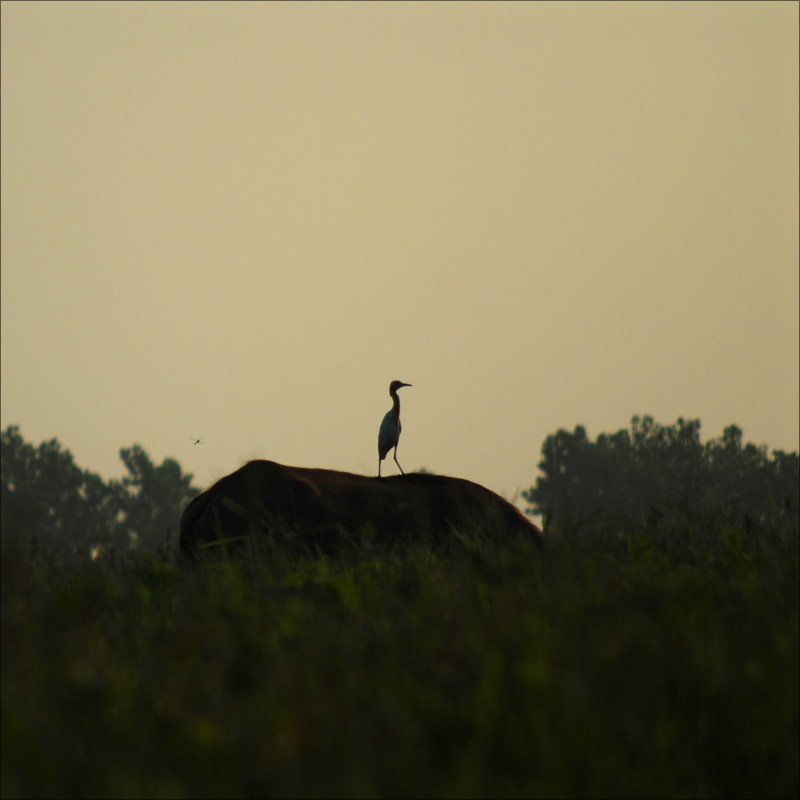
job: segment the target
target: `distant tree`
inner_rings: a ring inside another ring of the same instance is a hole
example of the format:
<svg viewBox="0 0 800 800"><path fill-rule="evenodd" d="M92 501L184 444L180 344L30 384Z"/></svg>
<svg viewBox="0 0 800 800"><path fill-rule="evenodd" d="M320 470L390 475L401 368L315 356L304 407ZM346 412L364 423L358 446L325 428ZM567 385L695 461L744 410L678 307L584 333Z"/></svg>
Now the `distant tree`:
<svg viewBox="0 0 800 800"><path fill-rule="evenodd" d="M545 439L535 487L522 493L534 511L545 515L546 524L563 532L584 533L637 528L685 529L693 527L776 525L798 530L800 465L797 453L774 452L769 459L766 448L742 443L742 431L734 424L725 429L721 438L700 444L700 421L679 419L673 426L660 426L649 416L633 416L630 430L624 429L614 434L600 434L595 442L589 440L582 425L570 433L563 429Z"/></svg>
<svg viewBox="0 0 800 800"><path fill-rule="evenodd" d="M120 456L130 474L121 481L121 495L124 514L122 524L131 540L150 549L158 549L169 543L171 536L175 531L182 509L200 490L191 486L192 474L183 474L177 461L167 458L159 466L155 466L141 447L136 445L121 449Z"/></svg>
<svg viewBox="0 0 800 800"><path fill-rule="evenodd" d="M63 449L55 438L36 447L25 442L17 426L11 426L0 434L0 482L2 493L0 509L0 532L4 544L19 537L30 538L60 556L74 556L87 549L89 542L107 542L110 532L109 524L114 513L113 495L99 477L79 468L68 450Z"/></svg>
<svg viewBox="0 0 800 800"><path fill-rule="evenodd" d="M153 466L142 447L123 448L119 453L130 474L120 481L104 482L99 476L77 466L70 453L55 438L36 447L24 441L18 426L9 426L0 436L0 542L4 548L11 543L24 541L64 559L87 556L95 547L126 549L137 544L152 549L163 548L167 542L167 530L174 530L183 507L199 490L191 486L192 475L183 475L177 462L166 458L160 467Z"/></svg>

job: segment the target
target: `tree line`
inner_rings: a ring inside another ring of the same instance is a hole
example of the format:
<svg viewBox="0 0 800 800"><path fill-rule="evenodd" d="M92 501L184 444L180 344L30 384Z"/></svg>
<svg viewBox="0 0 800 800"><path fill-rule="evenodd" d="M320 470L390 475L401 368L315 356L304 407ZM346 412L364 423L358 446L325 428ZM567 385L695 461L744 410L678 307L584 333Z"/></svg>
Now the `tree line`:
<svg viewBox="0 0 800 800"><path fill-rule="evenodd" d="M55 438L36 447L25 441L18 426L12 425L0 433L0 534L3 546L24 541L34 549L40 548L62 559L88 555L97 549L124 551L140 546L152 551L164 551L170 546L183 506L201 491L191 484L193 475L183 473L177 461L167 458L157 467L139 445L120 449L120 455L128 474L120 480L103 481L101 477L76 465L72 455Z"/></svg>
<svg viewBox="0 0 800 800"><path fill-rule="evenodd" d="M562 429L545 440L535 486L522 494L536 513L542 514L551 533L576 536L641 530L666 533L718 533L733 529L754 533L797 532L800 528L800 460L798 453L776 450L769 455L766 447L742 442L742 430L736 425L727 426L720 437L700 444L700 420L679 420L672 426L658 425L651 416L634 416L628 429L590 439L580 424L572 432Z"/></svg>
<svg viewBox="0 0 800 800"><path fill-rule="evenodd" d="M633 417L629 428L591 440L581 424L572 432L562 429L546 438L535 484L521 495L529 504L528 512L544 515L546 535L585 536L639 531L704 535L734 529L757 533L789 532L796 536L800 528L800 457L778 450L769 455L766 447L743 443L741 429L731 424L719 438L700 444L700 421L679 419L671 426L658 425L651 416ZM136 546L163 553L171 544L183 507L200 491L174 458L155 465L139 444L119 451L128 474L120 480L104 481L100 476L77 467L71 454L55 438L36 447L25 441L17 425L0 432L0 538L3 548L16 541L63 558L85 557L100 548L122 552Z"/></svg>

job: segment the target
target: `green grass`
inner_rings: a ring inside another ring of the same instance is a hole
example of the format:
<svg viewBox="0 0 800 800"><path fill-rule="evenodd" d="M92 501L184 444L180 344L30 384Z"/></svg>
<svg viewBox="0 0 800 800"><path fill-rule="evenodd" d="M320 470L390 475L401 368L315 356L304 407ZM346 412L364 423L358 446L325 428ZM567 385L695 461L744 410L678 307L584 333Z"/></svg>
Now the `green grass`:
<svg viewBox="0 0 800 800"><path fill-rule="evenodd" d="M635 534L590 542L548 541L543 551L521 541L507 547L460 543L443 552L420 546L394 551L375 550L368 542L337 558L297 554L237 562L218 560L185 570L148 555L63 567L12 551L2 561L2 797L105 796L207 797L216 796L798 796L799 699L798 694L798 536L767 543L731 529L721 541L706 542L697 534L665 542Z"/></svg>

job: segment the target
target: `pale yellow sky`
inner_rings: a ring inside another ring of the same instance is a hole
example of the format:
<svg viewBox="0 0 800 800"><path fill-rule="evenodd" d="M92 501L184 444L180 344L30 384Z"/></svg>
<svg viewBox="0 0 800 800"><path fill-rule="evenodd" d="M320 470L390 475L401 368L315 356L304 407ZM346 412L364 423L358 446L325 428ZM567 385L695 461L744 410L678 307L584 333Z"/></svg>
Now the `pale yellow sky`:
<svg viewBox="0 0 800 800"><path fill-rule="evenodd" d="M29 442L57 437L82 466L111 478L123 475L118 449L139 442L156 462L174 456L202 487L253 457L374 474L377 469L377 435L393 378L414 384L401 392L403 431L397 456L404 467L470 478L508 496L534 483L543 439L560 428L584 424L591 436L625 427L634 413L650 413L661 423L700 417L705 441L737 422L747 441L798 450L798 3L779 3L138 3L2 2L2 338L1 427L18 423Z"/></svg>

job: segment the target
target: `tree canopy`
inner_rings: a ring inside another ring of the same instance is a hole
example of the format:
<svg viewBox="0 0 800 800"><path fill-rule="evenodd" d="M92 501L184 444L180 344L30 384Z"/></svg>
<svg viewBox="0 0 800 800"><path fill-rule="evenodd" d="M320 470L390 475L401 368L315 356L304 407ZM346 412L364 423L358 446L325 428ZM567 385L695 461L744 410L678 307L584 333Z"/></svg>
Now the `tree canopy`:
<svg viewBox="0 0 800 800"><path fill-rule="evenodd" d="M673 426L658 425L651 416L633 416L630 428L611 434L601 434L592 442L580 424L571 433L563 429L545 439L536 484L523 494L534 512L545 515L546 527L569 534L641 528L668 530L717 529L728 525L749 529L776 526L798 530L800 469L798 454L775 451L769 457L766 446L743 445L741 428L730 424L719 438L700 444L700 420L679 419Z"/></svg>
<svg viewBox="0 0 800 800"><path fill-rule="evenodd" d="M183 475L179 463L167 457L160 466L154 465L140 445L120 449L120 456L129 474L120 481L112 480L106 483L101 477L77 466L71 454L55 438L36 447L25 441L18 426L9 426L0 436L0 531L4 548L11 542L26 539L63 558L87 554L95 547L125 549L138 545L154 550L166 548L184 505L200 491L191 486L192 474Z"/></svg>

